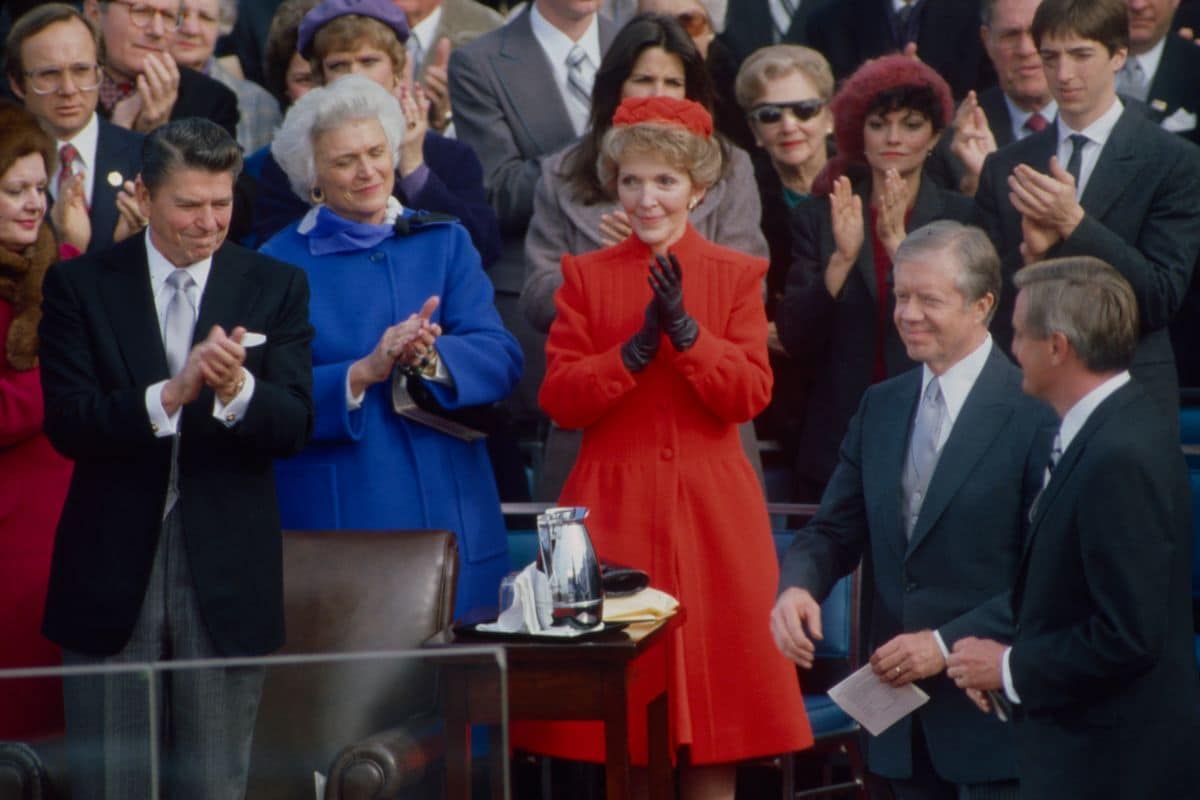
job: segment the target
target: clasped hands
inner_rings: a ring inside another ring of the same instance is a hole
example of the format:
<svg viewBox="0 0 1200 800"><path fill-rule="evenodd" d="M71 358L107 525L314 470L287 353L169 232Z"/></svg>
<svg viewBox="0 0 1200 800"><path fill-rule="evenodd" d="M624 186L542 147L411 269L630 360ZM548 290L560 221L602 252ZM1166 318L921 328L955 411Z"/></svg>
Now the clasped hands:
<svg viewBox="0 0 1200 800"><path fill-rule="evenodd" d="M1084 218L1085 212L1076 197L1076 186L1074 177L1060 165L1056 156L1049 161L1049 174L1042 173L1025 164L1018 165L1008 179L1010 201L1021 217L1022 241L1020 252L1026 264L1042 259L1050 248L1069 237Z"/></svg>
<svg viewBox="0 0 1200 800"><path fill-rule="evenodd" d="M633 373L641 371L654 359L658 351L661 335L665 334L677 351L685 351L693 345L699 333L697 322L686 311L683 298L682 269L674 253L666 257L659 255L650 263L648 281L654 295L646 306L642 327L621 346L621 358L626 368Z"/></svg>
<svg viewBox="0 0 1200 800"><path fill-rule="evenodd" d="M816 646L814 641L823 639L820 605L805 588L790 587L780 594L770 616L770 629L777 648L788 658L806 669L813 667ZM922 630L898 635L876 649L870 658L871 668L880 680L894 687L898 687L939 674L945 667L945 660L932 631Z"/></svg>
<svg viewBox="0 0 1200 800"><path fill-rule="evenodd" d="M246 351L242 341L247 329L238 325L228 335L220 325L215 325L204 340L191 349L182 369L165 384L161 394L163 408L169 416L174 414L177 409L194 401L206 385L212 389L222 404L227 405L237 396L245 381L243 367Z"/></svg>
<svg viewBox="0 0 1200 800"><path fill-rule="evenodd" d="M428 298L417 313L412 314L402 322L388 327L383 333L371 353L354 363L350 370L350 391L356 396L360 394L369 386L387 380L396 366L424 369L435 363L436 353L434 342L442 333L441 326L430 320L441 299L436 295Z"/></svg>

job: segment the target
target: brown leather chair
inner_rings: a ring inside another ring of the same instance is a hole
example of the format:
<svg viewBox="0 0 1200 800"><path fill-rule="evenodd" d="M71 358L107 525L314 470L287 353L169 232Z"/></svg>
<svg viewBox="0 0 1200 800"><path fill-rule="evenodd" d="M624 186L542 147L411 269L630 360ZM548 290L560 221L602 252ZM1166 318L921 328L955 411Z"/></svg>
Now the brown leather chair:
<svg viewBox="0 0 1200 800"><path fill-rule="evenodd" d="M381 657L342 662L268 667L255 735L247 797L262 799L313 797L313 771L328 773L326 800L351 800L389 796L426 778L443 741L436 717L436 670L419 660ZM457 569L457 549L454 535L445 531L360 532L356 531L289 531L284 534L285 610L288 642L278 655L288 656L414 649L451 624Z"/></svg>

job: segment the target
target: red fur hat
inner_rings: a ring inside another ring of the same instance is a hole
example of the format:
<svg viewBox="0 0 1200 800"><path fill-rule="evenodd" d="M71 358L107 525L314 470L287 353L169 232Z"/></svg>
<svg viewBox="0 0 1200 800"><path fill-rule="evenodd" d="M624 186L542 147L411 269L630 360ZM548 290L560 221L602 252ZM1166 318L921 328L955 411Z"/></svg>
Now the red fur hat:
<svg viewBox="0 0 1200 800"><path fill-rule="evenodd" d="M711 137L713 132L713 123L711 115L702 105L691 100L660 96L627 98L623 100L615 112L612 122L614 127L628 126L643 123L660 123L680 126L699 136Z"/></svg>
<svg viewBox="0 0 1200 800"><path fill-rule="evenodd" d="M863 132L866 117L882 92L900 87L922 87L930 89L937 100L938 110L937 118L931 120L935 131L940 131L950 124L954 111L953 97L945 80L933 69L919 59L899 54L893 54L866 61L842 85L831 102L830 108L834 118L834 133L837 155L829 161L814 182L813 194L824 195L832 191L833 182L852 166L865 164Z"/></svg>

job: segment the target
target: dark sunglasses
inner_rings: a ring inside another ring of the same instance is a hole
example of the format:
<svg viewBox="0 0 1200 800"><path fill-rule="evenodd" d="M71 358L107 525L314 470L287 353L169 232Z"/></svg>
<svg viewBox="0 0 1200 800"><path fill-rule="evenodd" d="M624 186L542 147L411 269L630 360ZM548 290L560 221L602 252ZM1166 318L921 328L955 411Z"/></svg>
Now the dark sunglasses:
<svg viewBox="0 0 1200 800"><path fill-rule="evenodd" d="M688 35L694 38L705 34L711 32L711 25L708 17L703 11L685 11L676 15L675 18Z"/></svg>
<svg viewBox="0 0 1200 800"><path fill-rule="evenodd" d="M782 120L784 111L788 111L798 120L802 122L810 120L819 114L826 104L818 98L787 103L767 103L756 106L750 110L749 116L761 124L775 124Z"/></svg>

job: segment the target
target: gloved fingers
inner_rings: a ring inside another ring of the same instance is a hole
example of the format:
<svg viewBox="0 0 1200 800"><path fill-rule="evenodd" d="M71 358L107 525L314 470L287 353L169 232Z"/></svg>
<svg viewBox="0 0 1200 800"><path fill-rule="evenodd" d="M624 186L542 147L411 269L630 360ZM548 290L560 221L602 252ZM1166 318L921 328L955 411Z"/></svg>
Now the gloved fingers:
<svg viewBox="0 0 1200 800"><path fill-rule="evenodd" d="M672 268L672 274L675 282L681 285L682 283L682 268L675 254L670 252L669 257L669 262Z"/></svg>

